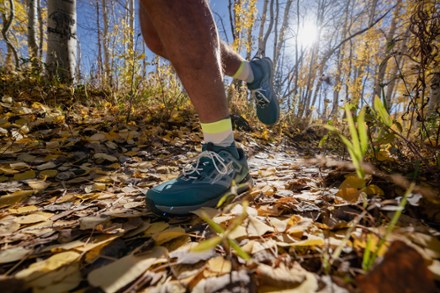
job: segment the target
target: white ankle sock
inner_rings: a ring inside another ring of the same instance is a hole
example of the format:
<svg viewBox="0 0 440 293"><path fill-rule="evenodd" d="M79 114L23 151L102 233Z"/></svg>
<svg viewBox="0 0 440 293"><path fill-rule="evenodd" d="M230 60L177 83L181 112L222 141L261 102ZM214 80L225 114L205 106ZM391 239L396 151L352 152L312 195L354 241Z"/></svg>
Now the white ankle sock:
<svg viewBox="0 0 440 293"><path fill-rule="evenodd" d="M249 62L247 61L242 61L241 65L240 66L237 71L232 77L236 79L246 81L247 83L251 83L254 79L254 75L253 74L252 69Z"/></svg>

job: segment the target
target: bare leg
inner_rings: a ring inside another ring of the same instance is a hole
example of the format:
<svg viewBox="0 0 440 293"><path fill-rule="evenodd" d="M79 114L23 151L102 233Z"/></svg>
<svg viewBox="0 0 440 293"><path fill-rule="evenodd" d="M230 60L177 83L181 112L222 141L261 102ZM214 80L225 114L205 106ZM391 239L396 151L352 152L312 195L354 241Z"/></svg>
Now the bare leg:
<svg viewBox="0 0 440 293"><path fill-rule="evenodd" d="M163 45L154 25L152 23L146 10L146 9L141 0L140 11L140 18L141 30L145 41L150 50L156 54L166 59L169 59L164 49ZM222 68L224 74L230 76L234 75L237 71L241 64L243 58L229 47L224 41L220 41L221 59Z"/></svg>
<svg viewBox="0 0 440 293"><path fill-rule="evenodd" d="M163 54L167 56L175 69L193 104L202 122L206 123L218 121L229 116L229 112L223 82L220 57L220 43L218 37L217 30L207 3L199 0L164 0L160 1L154 0L141 0L142 8L141 15L146 12L152 25L155 29L163 46Z"/></svg>

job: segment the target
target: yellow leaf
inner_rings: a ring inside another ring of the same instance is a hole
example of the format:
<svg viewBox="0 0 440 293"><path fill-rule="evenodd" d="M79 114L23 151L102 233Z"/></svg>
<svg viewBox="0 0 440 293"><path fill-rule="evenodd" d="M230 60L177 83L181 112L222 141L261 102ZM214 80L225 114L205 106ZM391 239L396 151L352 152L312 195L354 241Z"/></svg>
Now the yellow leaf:
<svg viewBox="0 0 440 293"><path fill-rule="evenodd" d="M38 207L34 205L30 205L32 206L26 206L20 207L15 209L11 208L8 210L10 214L22 214L31 212L39 210L38 209Z"/></svg>
<svg viewBox="0 0 440 293"><path fill-rule="evenodd" d="M356 188L349 187L345 187L345 188L338 189L340 190L335 194L338 196L349 202L355 203L356 202L359 200L359 196L361 195L362 191Z"/></svg>
<svg viewBox="0 0 440 293"><path fill-rule="evenodd" d="M206 277L216 276L230 273L231 271L232 265L230 261L225 259L221 256L217 256L217 257L212 258L208 261L206 270L202 274Z"/></svg>
<svg viewBox="0 0 440 293"><path fill-rule="evenodd" d="M50 186L50 184L51 183L40 180L35 180L31 179L26 182L31 188L37 191L41 191L46 189L46 188Z"/></svg>
<svg viewBox="0 0 440 293"><path fill-rule="evenodd" d="M51 178L55 177L58 173L58 171L56 170L45 170L41 172L40 171L39 176L41 178L45 178L43 177Z"/></svg>
<svg viewBox="0 0 440 293"><path fill-rule="evenodd" d="M94 183L93 186L93 190L97 190L102 191L106 190L106 185L103 183Z"/></svg>
<svg viewBox="0 0 440 293"><path fill-rule="evenodd" d="M384 191L380 188L377 186L373 184L369 185L365 188L363 190L367 195L372 196L382 196L384 195Z"/></svg>
<svg viewBox="0 0 440 293"><path fill-rule="evenodd" d="M58 269L62 267L75 261L79 260L80 255L78 252L70 251L59 253L54 255L45 260L33 263L27 268L15 274L16 278L25 280L26 281L33 281L38 278L44 277L47 273Z"/></svg>
<svg viewBox="0 0 440 293"><path fill-rule="evenodd" d="M144 234L147 236L151 236L160 232L164 230L169 227L169 224L164 222L154 222L145 230Z"/></svg>
<svg viewBox="0 0 440 293"><path fill-rule="evenodd" d="M186 235L186 233L184 229L180 227L174 227L155 234L152 237L154 241L155 241L157 245L162 245L162 244L179 237L182 236Z"/></svg>
<svg viewBox="0 0 440 293"><path fill-rule="evenodd" d="M28 197L34 193L34 191L32 190L20 190L8 195L4 195L0 197L0 208L7 206L9 206L17 203L20 202Z"/></svg>
<svg viewBox="0 0 440 293"><path fill-rule="evenodd" d="M363 180L356 175L352 174L348 174L350 175L346 175L346 179L342 182L339 188L341 189L344 188L357 188L359 189L364 187L365 185L365 184L364 180Z"/></svg>
<svg viewBox="0 0 440 293"><path fill-rule="evenodd" d="M15 174L13 178L18 181L19 180L25 180L35 178L36 174L34 170L30 170L22 173Z"/></svg>
<svg viewBox="0 0 440 293"><path fill-rule="evenodd" d="M32 224L45 221L53 216L53 214L51 213L42 212L38 212L36 213L31 214L24 216L18 217L16 220L17 223L22 224Z"/></svg>
<svg viewBox="0 0 440 293"><path fill-rule="evenodd" d="M8 166L3 165L2 167L0 164L0 173L7 175L10 175L15 174L20 172L16 170L11 168Z"/></svg>

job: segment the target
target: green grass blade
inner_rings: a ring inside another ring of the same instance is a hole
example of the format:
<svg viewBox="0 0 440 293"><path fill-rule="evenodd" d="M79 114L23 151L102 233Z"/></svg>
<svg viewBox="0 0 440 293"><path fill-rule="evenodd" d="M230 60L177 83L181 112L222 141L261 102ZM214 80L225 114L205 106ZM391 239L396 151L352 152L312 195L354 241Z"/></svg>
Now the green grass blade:
<svg viewBox="0 0 440 293"><path fill-rule="evenodd" d="M189 250L192 252L202 252L208 250L214 249L222 240L223 238L219 236L215 236L215 237L205 240L201 242L197 245Z"/></svg>

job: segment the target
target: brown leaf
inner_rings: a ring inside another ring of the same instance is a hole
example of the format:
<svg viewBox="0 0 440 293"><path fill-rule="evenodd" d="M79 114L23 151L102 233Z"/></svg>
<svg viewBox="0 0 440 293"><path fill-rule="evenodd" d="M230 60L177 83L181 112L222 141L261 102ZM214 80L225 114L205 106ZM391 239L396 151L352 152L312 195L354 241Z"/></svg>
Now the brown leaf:
<svg viewBox="0 0 440 293"><path fill-rule="evenodd" d="M389 293L398 292L423 292L425 293L436 292L436 288L433 279L432 273L428 270L424 260L420 254L414 249L401 241L394 241L385 255L383 261L366 276L358 280L359 288L361 292L370 293L376 293L385 292Z"/></svg>

